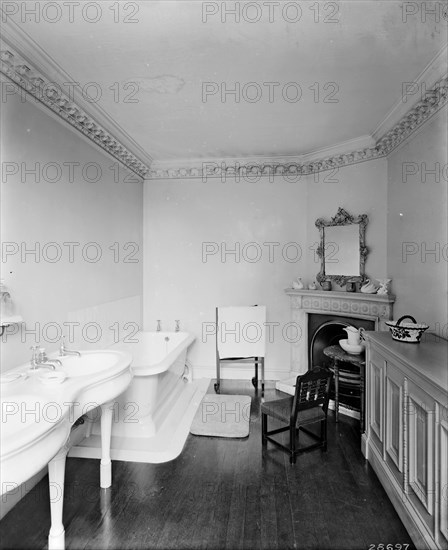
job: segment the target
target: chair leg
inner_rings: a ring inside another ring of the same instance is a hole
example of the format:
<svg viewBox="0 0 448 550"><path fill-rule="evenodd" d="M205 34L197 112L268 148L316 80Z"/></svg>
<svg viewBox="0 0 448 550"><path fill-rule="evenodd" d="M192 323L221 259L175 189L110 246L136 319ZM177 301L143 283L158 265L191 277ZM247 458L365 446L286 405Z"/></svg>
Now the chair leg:
<svg viewBox="0 0 448 550"><path fill-rule="evenodd" d="M258 391L258 364L257 362L258 358L255 358L255 364L254 362L255 371L255 375L252 379L252 383L256 391Z"/></svg>
<svg viewBox="0 0 448 550"><path fill-rule="evenodd" d="M325 417L325 420L321 421L321 438L323 443L322 445L322 449L325 453L327 450L327 421Z"/></svg>
<svg viewBox="0 0 448 550"><path fill-rule="evenodd" d="M296 460L296 452L295 454L296 446L296 429L294 425L291 425L290 428L290 462L291 464L295 464Z"/></svg>
<svg viewBox="0 0 448 550"><path fill-rule="evenodd" d="M267 431L267 415L264 413L262 413L262 445L265 446L267 445L267 439L266 435Z"/></svg>

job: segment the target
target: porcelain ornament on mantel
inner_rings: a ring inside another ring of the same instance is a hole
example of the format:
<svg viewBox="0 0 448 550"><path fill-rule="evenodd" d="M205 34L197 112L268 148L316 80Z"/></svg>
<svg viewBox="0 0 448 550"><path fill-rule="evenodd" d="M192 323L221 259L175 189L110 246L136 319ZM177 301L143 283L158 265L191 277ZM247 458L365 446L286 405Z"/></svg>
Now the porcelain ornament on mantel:
<svg viewBox="0 0 448 550"><path fill-rule="evenodd" d="M392 279L388 278L383 278L385 279L378 279L380 286L377 291L377 294L382 295L388 295L390 292L390 286Z"/></svg>
<svg viewBox="0 0 448 550"><path fill-rule="evenodd" d="M304 287L304 283L303 285L302 279L301 277L297 277L297 279L293 281L293 288L297 290L303 289Z"/></svg>
<svg viewBox="0 0 448 550"><path fill-rule="evenodd" d="M373 281L374 280L367 279L365 283L361 288L360 290L362 293L373 294L377 293L377 291L379 287L380 286Z"/></svg>

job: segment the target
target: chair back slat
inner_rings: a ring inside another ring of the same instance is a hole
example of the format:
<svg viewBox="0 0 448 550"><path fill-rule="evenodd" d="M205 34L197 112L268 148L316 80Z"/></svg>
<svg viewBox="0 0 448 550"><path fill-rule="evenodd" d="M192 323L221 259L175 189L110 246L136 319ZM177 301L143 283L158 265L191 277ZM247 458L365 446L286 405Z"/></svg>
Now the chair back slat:
<svg viewBox="0 0 448 550"><path fill-rule="evenodd" d="M328 406L330 386L333 374L329 369L321 367L315 367L303 375L297 377L296 384L296 388L291 413L295 418L299 411L318 406L322 406L326 412Z"/></svg>

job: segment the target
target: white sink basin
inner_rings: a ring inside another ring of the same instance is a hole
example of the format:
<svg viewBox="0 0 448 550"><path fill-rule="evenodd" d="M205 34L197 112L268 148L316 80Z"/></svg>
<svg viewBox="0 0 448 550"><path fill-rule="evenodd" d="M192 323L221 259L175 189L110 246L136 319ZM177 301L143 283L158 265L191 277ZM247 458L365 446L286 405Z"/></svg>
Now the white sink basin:
<svg viewBox="0 0 448 550"><path fill-rule="evenodd" d="M70 433L70 428L77 418L94 408L114 399L127 388L132 378L130 367L133 358L130 353L114 350L81 351L81 357L69 355L58 358L56 354L49 356L49 361L57 357L63 365L57 365L55 370L41 369L33 371L28 363L3 375L1 384L0 441L1 478L18 486L36 473L52 459L65 443ZM53 379L44 375L61 374ZM6 485L0 483L2 493Z"/></svg>
<svg viewBox="0 0 448 550"><path fill-rule="evenodd" d="M36 394L20 393L15 393L2 398L1 403L0 423L2 434L2 439L10 435L17 434L19 430L21 431L26 429L30 426L34 426L40 422L49 421L51 414L51 421L58 420L57 416L60 416L63 410L63 407L54 408L54 401L48 398L41 397Z"/></svg>
<svg viewBox="0 0 448 550"><path fill-rule="evenodd" d="M69 378L93 375L97 374L112 368L118 363L117 354L112 351L104 350L99 351L92 351L82 352L81 356L72 356L74 355L59 357L57 358L62 362L62 366L57 366L55 370L61 370L65 372Z"/></svg>

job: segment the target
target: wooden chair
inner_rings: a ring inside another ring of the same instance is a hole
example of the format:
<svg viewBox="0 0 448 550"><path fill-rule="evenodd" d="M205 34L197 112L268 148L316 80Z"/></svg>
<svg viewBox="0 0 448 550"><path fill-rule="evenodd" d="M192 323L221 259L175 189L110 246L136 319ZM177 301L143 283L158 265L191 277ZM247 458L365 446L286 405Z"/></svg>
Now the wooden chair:
<svg viewBox="0 0 448 550"><path fill-rule="evenodd" d="M258 367L261 366L261 379L262 395L264 395L264 361L266 350L266 306L241 306L237 307L216 307L216 381L214 388L216 393L220 393L221 375L221 364L253 364L255 368L255 375L252 379L252 383L256 390L258 389Z"/></svg>
<svg viewBox="0 0 448 550"><path fill-rule="evenodd" d="M321 367L316 367L296 379L295 395L287 398L266 402L261 405L262 421L262 445L266 446L268 440L290 454L290 463L295 463L297 454L321 447L325 452L327 448L327 416L330 388L333 374L329 369ZM299 449L298 443L300 429L317 442ZM270 436L289 430L289 445L284 445ZM269 431L267 420L269 416L287 424L286 426ZM320 436L307 428L311 424L320 422Z"/></svg>

